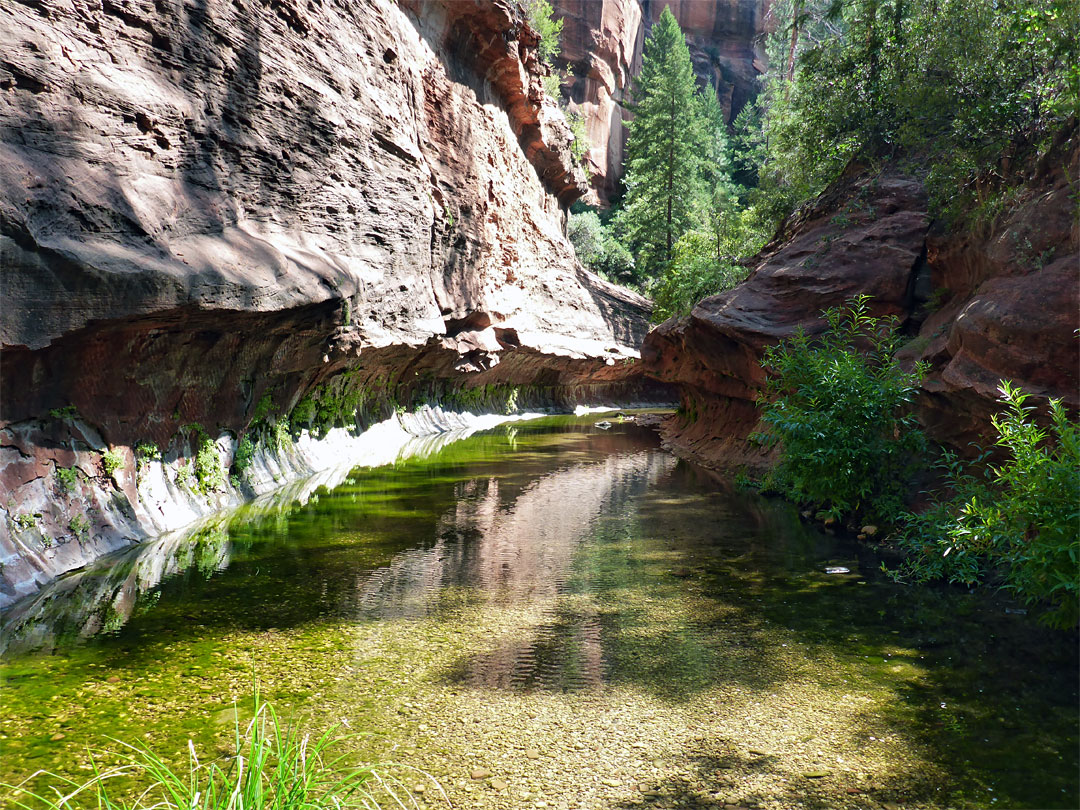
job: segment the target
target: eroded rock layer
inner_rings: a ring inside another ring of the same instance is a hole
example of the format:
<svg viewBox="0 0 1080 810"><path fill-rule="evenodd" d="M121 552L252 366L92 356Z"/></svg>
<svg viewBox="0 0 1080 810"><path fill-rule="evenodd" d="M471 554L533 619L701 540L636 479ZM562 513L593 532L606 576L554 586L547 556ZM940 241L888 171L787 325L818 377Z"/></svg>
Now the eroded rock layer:
<svg viewBox="0 0 1080 810"><path fill-rule="evenodd" d="M715 467L762 469L772 461L748 436L761 428L755 403L765 379L760 363L764 350L800 327L812 335L823 329L822 311L858 294L870 294L873 314L896 316L908 340L897 355L906 365L922 359L930 366L916 407L930 437L970 454L972 442L992 443L991 416L1001 409L997 402L1000 380L1010 379L1041 400L1059 396L1074 413L1080 406L1080 349L1078 345L1080 240L1075 204L1078 153L1075 127L1061 137L1053 155L1031 171L1012 213L977 231L948 232L928 219L926 194L920 180L892 169L872 175L854 167L815 203L792 218L760 256L750 277L735 289L701 301L688 317L669 320L648 335L641 353L646 372L681 388L682 408L665 426L666 439L679 451Z"/></svg>
<svg viewBox="0 0 1080 810"><path fill-rule="evenodd" d="M319 5L215 0L28 0L0 6L0 263L3 271L2 386L0 405L0 557L18 558L29 542L57 544L129 537L148 507L125 481L135 473L134 447L151 446L180 462L197 453L203 433L223 447L249 432L286 424L321 433L335 424L361 427L429 397L480 405L515 388L535 404L561 404L594 394L635 396L649 388L633 364L647 321L648 303L581 270L564 235L565 207L587 189L584 175L571 159L569 130L558 107L543 95L533 33L509 0L338 0ZM79 494L87 480L118 504L105 510ZM56 473L77 468L77 486L66 486ZM112 448L122 466L111 474L103 452ZM111 523L105 514L132 516L128 526Z"/></svg>

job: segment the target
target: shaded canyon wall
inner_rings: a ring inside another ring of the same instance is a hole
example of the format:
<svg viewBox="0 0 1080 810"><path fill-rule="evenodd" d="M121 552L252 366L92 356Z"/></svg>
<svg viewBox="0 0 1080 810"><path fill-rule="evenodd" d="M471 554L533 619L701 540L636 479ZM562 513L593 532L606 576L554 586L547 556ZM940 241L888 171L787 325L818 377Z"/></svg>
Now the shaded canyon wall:
<svg viewBox="0 0 1080 810"><path fill-rule="evenodd" d="M183 489L195 513L214 509L216 496L190 484L204 435L227 466L244 435L276 452L284 428L321 435L332 429L359 429L421 403L453 397L460 408L564 404L601 398L647 398L658 389L638 372L635 352L647 327L648 303L582 270L565 236L565 208L588 188L570 156L570 132L556 104L543 96L534 35L516 4L502 0L338 0L317 5L239 0L25 0L0 6L0 262L3 302L0 408L0 558L8 601L13 567L32 550L42 561L80 558L55 552L64 543L106 550L158 529L139 487L138 445L158 454L170 487ZM70 564L20 575L27 589Z"/></svg>

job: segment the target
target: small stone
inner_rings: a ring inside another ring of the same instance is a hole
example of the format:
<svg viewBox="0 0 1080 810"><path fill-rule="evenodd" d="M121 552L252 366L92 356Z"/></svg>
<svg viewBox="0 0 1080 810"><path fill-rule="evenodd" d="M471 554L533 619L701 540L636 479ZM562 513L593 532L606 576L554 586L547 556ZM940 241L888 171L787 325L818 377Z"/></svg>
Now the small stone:
<svg viewBox="0 0 1080 810"><path fill-rule="evenodd" d="M818 779L827 777L829 775L829 771L809 771L802 774L805 778L812 779Z"/></svg>
<svg viewBox="0 0 1080 810"><path fill-rule="evenodd" d="M861 533L857 535L857 539L859 540L863 540L867 539L867 535L863 533Z"/></svg>
<svg viewBox="0 0 1080 810"><path fill-rule="evenodd" d="M768 756L768 752L758 749L752 748L747 751L752 756Z"/></svg>
<svg viewBox="0 0 1080 810"><path fill-rule="evenodd" d="M871 537L875 535L878 531L878 527L874 525L866 525L861 528L861 533Z"/></svg>
<svg viewBox="0 0 1080 810"><path fill-rule="evenodd" d="M122 680L119 676L113 675L114 676L109 676L106 680L107 683L118 683Z"/></svg>
<svg viewBox="0 0 1080 810"><path fill-rule="evenodd" d="M825 568L825 573L830 574L845 574L850 573L850 569L846 567L842 566L830 566Z"/></svg>
<svg viewBox="0 0 1080 810"><path fill-rule="evenodd" d="M493 789L500 791L506 790L508 787L508 783L502 779L496 778L490 779L490 784Z"/></svg>
<svg viewBox="0 0 1080 810"><path fill-rule="evenodd" d="M63 739L67 736L64 734L59 732L54 734L50 737L50 741L58 741Z"/></svg>
<svg viewBox="0 0 1080 810"><path fill-rule="evenodd" d="M621 783L619 781L612 779L603 779L602 782L605 785L609 787L616 788L621 786Z"/></svg>
<svg viewBox="0 0 1080 810"><path fill-rule="evenodd" d="M478 768L471 771L470 778L474 780L479 780L487 778L491 776L491 771L486 768Z"/></svg>
<svg viewBox="0 0 1080 810"><path fill-rule="evenodd" d="M828 527L833 526L836 522L836 518L831 516L824 519L823 524Z"/></svg>
<svg viewBox="0 0 1080 810"><path fill-rule="evenodd" d="M805 510L801 512L801 516L805 519L809 519L813 517L813 512L810 510Z"/></svg>
<svg viewBox="0 0 1080 810"><path fill-rule="evenodd" d="M417 794L423 794L426 790L426 786L422 784L418 784L413 788L413 792Z"/></svg>
<svg viewBox="0 0 1080 810"><path fill-rule="evenodd" d="M686 568L681 568L671 571L672 575L679 578L688 578L692 576L693 572Z"/></svg>
<svg viewBox="0 0 1080 810"><path fill-rule="evenodd" d="M525 752L526 757L531 760L536 760L540 759L541 754L539 750L535 748L528 748Z"/></svg>
<svg viewBox="0 0 1080 810"><path fill-rule="evenodd" d="M639 783L636 787L639 792L643 794L647 793L651 790L651 786L645 783Z"/></svg>

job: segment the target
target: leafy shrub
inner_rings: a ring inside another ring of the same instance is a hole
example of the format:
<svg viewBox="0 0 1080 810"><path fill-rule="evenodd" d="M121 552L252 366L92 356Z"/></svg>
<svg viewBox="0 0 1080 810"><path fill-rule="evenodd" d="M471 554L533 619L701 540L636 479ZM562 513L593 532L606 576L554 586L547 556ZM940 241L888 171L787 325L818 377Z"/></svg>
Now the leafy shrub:
<svg viewBox="0 0 1080 810"><path fill-rule="evenodd" d="M118 453L110 449L105 451L102 455L102 459L107 475L111 476L124 465L123 457Z"/></svg>
<svg viewBox="0 0 1080 810"><path fill-rule="evenodd" d="M537 54L541 61L550 66L560 52L559 42L564 23L563 19L553 20L554 11L548 0L529 0L526 6L526 11L529 24L539 35Z"/></svg>
<svg viewBox="0 0 1080 810"><path fill-rule="evenodd" d="M1040 616L1048 625L1074 627L1080 616L1080 427L1069 419L1061 400L1049 400L1050 432L1030 417L1035 409L1025 404L1030 396L1005 380L999 389L1005 410L991 420L999 437L995 443L1009 454L1003 464L988 466L984 480L979 481L950 456L945 456L952 497L935 499L930 508L921 515L907 514L900 543L910 554L894 577L919 581L940 579L972 585L980 582L992 567L1002 565L1005 586L1028 603L1045 602L1049 608Z"/></svg>
<svg viewBox="0 0 1080 810"><path fill-rule="evenodd" d="M234 469L240 474L250 467L254 456L255 448L253 444L248 436L243 436L239 442L234 459Z"/></svg>
<svg viewBox="0 0 1080 810"><path fill-rule="evenodd" d="M775 484L792 499L817 507L822 515L838 519L847 514L890 520L901 513L907 480L925 441L908 409L925 369L921 365L906 373L892 357L898 342L893 318L881 319L868 315L868 296L863 295L824 313L828 328L816 342L800 329L790 338L766 350L762 365L771 373L759 402L767 431L757 437L768 446L780 443L782 459L775 473Z"/></svg>
<svg viewBox="0 0 1080 810"><path fill-rule="evenodd" d="M161 451L154 443L145 442L137 444L135 449L137 460L141 463L151 460L159 460L163 457Z"/></svg>
<svg viewBox="0 0 1080 810"><path fill-rule="evenodd" d="M588 210L578 213L571 213L568 224L568 236L580 261L591 270L612 281L623 283L633 282L635 277L635 264L633 258L627 249L614 235L610 226L603 223L596 211Z"/></svg>
<svg viewBox="0 0 1080 810"><path fill-rule="evenodd" d="M702 299L733 287L745 278L748 273L748 269L725 258L717 258L712 235L699 231L689 231L680 238L674 247L672 260L649 290L655 302L652 319L657 322L687 313Z"/></svg>
<svg viewBox="0 0 1080 810"><path fill-rule="evenodd" d="M75 466L68 468L57 468L55 473L57 481L61 490L65 492L73 492L78 484L79 479L78 470Z"/></svg>
<svg viewBox="0 0 1080 810"><path fill-rule="evenodd" d="M221 489L226 481L226 472L216 443L207 436L203 436L194 463L194 474L198 490L204 494Z"/></svg>

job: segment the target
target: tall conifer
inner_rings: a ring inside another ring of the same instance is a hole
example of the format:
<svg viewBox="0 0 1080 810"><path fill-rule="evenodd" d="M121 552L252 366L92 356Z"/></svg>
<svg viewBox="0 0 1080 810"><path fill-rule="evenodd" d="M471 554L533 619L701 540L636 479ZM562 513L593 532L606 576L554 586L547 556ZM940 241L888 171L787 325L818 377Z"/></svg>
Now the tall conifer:
<svg viewBox="0 0 1080 810"><path fill-rule="evenodd" d="M683 34L669 7L665 9L644 45L642 69L633 87L633 114L626 150L626 197L620 217L621 230L637 254L637 265L645 276L656 276L671 258L674 244L681 234L694 225L694 211L704 192L701 168L702 120L690 54Z"/></svg>

